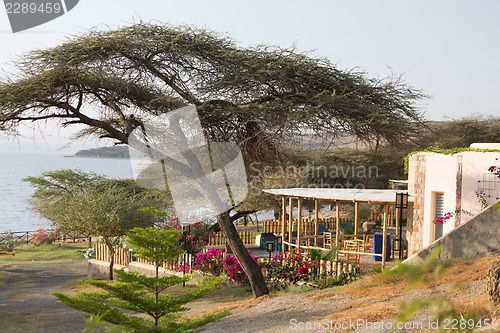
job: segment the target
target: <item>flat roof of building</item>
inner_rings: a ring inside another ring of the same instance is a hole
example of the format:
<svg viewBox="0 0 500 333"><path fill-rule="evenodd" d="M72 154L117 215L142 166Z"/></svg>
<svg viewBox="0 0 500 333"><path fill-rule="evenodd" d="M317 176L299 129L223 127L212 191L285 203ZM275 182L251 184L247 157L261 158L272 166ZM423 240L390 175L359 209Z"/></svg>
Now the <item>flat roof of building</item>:
<svg viewBox="0 0 500 333"><path fill-rule="evenodd" d="M300 198L313 200L317 199L323 201L342 201L353 202L376 203L394 203L396 199L396 193L408 193L407 190L370 189L351 189L329 188L290 188L288 189L267 189L261 190L265 193L271 194L282 197ZM413 197L409 196L408 201L413 203Z"/></svg>
<svg viewBox="0 0 500 333"><path fill-rule="evenodd" d="M479 149L487 149L500 150L500 143L473 143L469 146L472 148Z"/></svg>

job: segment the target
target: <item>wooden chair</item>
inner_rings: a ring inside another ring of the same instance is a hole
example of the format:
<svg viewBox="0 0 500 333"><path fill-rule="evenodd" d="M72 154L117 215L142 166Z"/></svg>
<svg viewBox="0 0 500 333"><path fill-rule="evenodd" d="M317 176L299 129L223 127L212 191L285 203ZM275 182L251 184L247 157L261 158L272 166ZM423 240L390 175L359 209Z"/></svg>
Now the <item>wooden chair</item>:
<svg viewBox="0 0 500 333"><path fill-rule="evenodd" d="M310 239L308 238L306 239L301 239L301 246L304 246L309 247L310 245Z"/></svg>
<svg viewBox="0 0 500 333"><path fill-rule="evenodd" d="M347 253L341 253L343 259L348 262L354 264L359 265L360 261L360 255L359 253L348 253L350 252L361 252L361 243L356 240L344 240L343 245L341 248L342 252L343 251L349 252Z"/></svg>
<svg viewBox="0 0 500 333"><path fill-rule="evenodd" d="M324 244L323 247L326 248L332 248L332 243L333 245L332 238L332 233L328 232L324 232L323 235L324 238L323 243Z"/></svg>
<svg viewBox="0 0 500 333"><path fill-rule="evenodd" d="M366 253L370 253L372 252L373 244L373 235L363 235L362 245L361 247L361 251Z"/></svg>

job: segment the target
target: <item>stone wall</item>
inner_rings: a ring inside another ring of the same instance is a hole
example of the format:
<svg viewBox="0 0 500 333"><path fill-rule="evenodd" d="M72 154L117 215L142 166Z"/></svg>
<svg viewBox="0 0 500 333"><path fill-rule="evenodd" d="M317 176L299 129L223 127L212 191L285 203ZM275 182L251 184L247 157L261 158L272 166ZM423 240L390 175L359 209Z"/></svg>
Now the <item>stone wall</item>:
<svg viewBox="0 0 500 333"><path fill-rule="evenodd" d="M440 259L457 258L474 258L500 255L500 200L468 221L462 224L414 255L407 259L404 263L417 263L421 261L439 246L441 246Z"/></svg>
<svg viewBox="0 0 500 333"><path fill-rule="evenodd" d="M96 279L109 280L109 262L93 259L88 261L88 279ZM135 262L130 262L128 266L124 266L115 264L114 266L114 270L133 271L137 272L143 275L150 276L156 276L155 267L151 265L133 261ZM175 271L169 270L163 268L159 268L159 276L170 276L174 275L182 277L182 272Z"/></svg>
<svg viewBox="0 0 500 333"><path fill-rule="evenodd" d="M413 217L411 226L407 232L408 234L408 252L410 256L418 252L422 247L423 241L424 219L424 207L425 185L426 156L422 154L411 155L409 159L409 194L414 197L413 212Z"/></svg>
<svg viewBox="0 0 500 333"><path fill-rule="evenodd" d="M108 262L103 261L94 259L92 259L88 261L88 272L87 277L90 279L97 279L108 280L109 278L109 269L110 263ZM125 266L114 264L114 270L127 270L127 267Z"/></svg>

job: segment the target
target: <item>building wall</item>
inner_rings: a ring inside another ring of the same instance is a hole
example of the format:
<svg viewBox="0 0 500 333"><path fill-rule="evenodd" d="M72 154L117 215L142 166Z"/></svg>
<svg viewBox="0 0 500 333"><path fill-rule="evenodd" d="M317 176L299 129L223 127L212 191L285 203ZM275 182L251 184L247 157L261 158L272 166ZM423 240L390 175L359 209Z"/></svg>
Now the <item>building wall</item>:
<svg viewBox="0 0 500 333"><path fill-rule="evenodd" d="M462 223L466 222L481 211L481 206L476 195L476 189L489 188L484 191L490 196L486 198L489 206L500 199L500 180L496 177L492 173L488 172L488 168L493 165L500 165L500 152L465 152L460 154L463 158L462 202L462 209L471 213L472 213L472 216L462 212Z"/></svg>
<svg viewBox="0 0 500 333"><path fill-rule="evenodd" d="M418 253L408 258L405 262L411 264L420 262L433 252L438 247L442 247L438 258L442 259L457 258L476 258L500 255L500 201L499 201L465 223L454 229L445 236L434 242Z"/></svg>
<svg viewBox="0 0 500 333"><path fill-rule="evenodd" d="M444 194L444 212L455 212L456 214L443 225L443 236L460 225L466 222L481 211L481 207L476 196L476 190L484 188L488 195L487 202L490 205L500 199L500 180L492 174L488 172L488 168L493 165L500 165L500 152L466 152L455 155L445 155L433 153L419 153L410 157L409 162L409 194L414 197L413 223L407 234L409 245L409 254L411 255L426 247L434 241L433 232L435 226L433 222L434 218L434 193L439 192Z"/></svg>
<svg viewBox="0 0 500 333"><path fill-rule="evenodd" d="M456 207L456 184L457 162L457 157L452 155L447 155L432 153L426 153L426 162L425 179L423 229L422 246L425 247L434 241L433 232L435 227L434 220L435 219L434 212L435 208L434 201L434 193L444 193L444 213L450 212L454 212ZM455 228L455 218L453 217L443 225L443 235Z"/></svg>

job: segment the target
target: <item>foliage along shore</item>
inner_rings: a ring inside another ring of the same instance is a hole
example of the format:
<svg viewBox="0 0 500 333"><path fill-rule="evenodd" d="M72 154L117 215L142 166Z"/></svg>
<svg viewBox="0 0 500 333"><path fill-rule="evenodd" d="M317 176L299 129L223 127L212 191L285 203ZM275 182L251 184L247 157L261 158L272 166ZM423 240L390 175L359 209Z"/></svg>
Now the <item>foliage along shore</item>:
<svg viewBox="0 0 500 333"><path fill-rule="evenodd" d="M129 151L127 146L113 146L111 147L102 147L84 150L81 150L75 153L72 157L87 157L110 158L129 158Z"/></svg>

